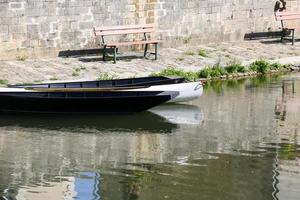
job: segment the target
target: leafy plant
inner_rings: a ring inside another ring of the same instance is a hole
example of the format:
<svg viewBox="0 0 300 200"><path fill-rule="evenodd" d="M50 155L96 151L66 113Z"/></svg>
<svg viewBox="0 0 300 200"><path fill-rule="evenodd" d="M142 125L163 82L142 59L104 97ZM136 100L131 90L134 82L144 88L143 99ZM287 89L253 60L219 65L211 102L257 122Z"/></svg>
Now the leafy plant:
<svg viewBox="0 0 300 200"><path fill-rule="evenodd" d="M98 78L98 80L108 80L120 78L118 76L114 74L110 74L106 72L102 73L101 73Z"/></svg>
<svg viewBox="0 0 300 200"><path fill-rule="evenodd" d="M57 76L54 76L49 79L52 81L59 80Z"/></svg>
<svg viewBox="0 0 300 200"><path fill-rule="evenodd" d="M246 67L244 66L240 63L233 63L225 67L225 70L230 74L236 73L240 72L243 73L247 71Z"/></svg>
<svg viewBox="0 0 300 200"><path fill-rule="evenodd" d="M186 53L185 51L185 55L187 55L194 56L195 54L195 53L191 51L187 51Z"/></svg>
<svg viewBox="0 0 300 200"><path fill-rule="evenodd" d="M187 72L183 70L172 67L170 67L170 66L158 73L150 74L153 76L177 76L185 78L188 81L194 81L198 79L198 73L196 72Z"/></svg>
<svg viewBox="0 0 300 200"><path fill-rule="evenodd" d="M8 83L8 81L4 79L0 79L0 85L7 85Z"/></svg>
<svg viewBox="0 0 300 200"><path fill-rule="evenodd" d="M75 71L75 72L72 73L72 76L76 77L74 76L79 76L80 74L79 73Z"/></svg>
<svg viewBox="0 0 300 200"><path fill-rule="evenodd" d="M211 67L207 67L200 71L199 73L199 77L202 78L215 78L220 77L227 74L227 71L222 67L218 66L215 66Z"/></svg>
<svg viewBox="0 0 300 200"><path fill-rule="evenodd" d="M198 51L198 55L202 57L208 57L207 52L203 49L199 49Z"/></svg>
<svg viewBox="0 0 300 200"><path fill-rule="evenodd" d="M251 63L249 68L252 72L253 71L264 74L270 71L271 70L271 66L270 63L262 59L258 60L254 62L252 64Z"/></svg>
<svg viewBox="0 0 300 200"><path fill-rule="evenodd" d="M24 61L29 58L28 57L27 55L26 55L17 55L16 58L16 60L20 61Z"/></svg>

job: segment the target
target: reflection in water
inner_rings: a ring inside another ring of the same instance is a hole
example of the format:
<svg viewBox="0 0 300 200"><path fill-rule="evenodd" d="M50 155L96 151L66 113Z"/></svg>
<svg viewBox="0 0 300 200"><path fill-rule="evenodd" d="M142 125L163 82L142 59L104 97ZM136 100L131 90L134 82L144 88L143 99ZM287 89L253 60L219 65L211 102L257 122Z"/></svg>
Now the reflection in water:
<svg viewBox="0 0 300 200"><path fill-rule="evenodd" d="M166 104L168 105L164 105L156 107L150 110L152 112L158 115L163 117L168 121L175 124L190 124L199 125L202 123L203 119L203 114L199 109L197 106L176 104L172 105L173 104Z"/></svg>
<svg viewBox="0 0 300 200"><path fill-rule="evenodd" d="M173 129L177 129L177 125L169 122L163 117L150 112L141 113L132 115L112 115L106 116L102 115L62 115L40 114L31 115L29 114L22 114L17 116L13 115L6 114L0 116L0 127L17 127L39 129L51 130L56 131L65 131L94 133L100 131L121 131L126 132L145 131L155 133L171 133Z"/></svg>
<svg viewBox="0 0 300 200"><path fill-rule="evenodd" d="M0 195L8 199L125 199L170 199L174 200L207 199L250 199L298 199L300 192L300 137L300 80L294 77L294 93L289 82L293 77L282 77L234 81L209 85L202 97L191 105L171 105L159 107L147 112L131 116L48 116L0 115Z"/></svg>

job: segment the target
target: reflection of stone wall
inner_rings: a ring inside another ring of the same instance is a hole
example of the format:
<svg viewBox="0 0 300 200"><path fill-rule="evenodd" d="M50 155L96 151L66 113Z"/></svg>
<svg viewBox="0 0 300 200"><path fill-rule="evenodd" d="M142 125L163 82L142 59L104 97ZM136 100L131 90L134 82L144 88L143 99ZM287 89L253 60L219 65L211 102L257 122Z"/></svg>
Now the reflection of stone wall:
<svg viewBox="0 0 300 200"><path fill-rule="evenodd" d="M0 2L0 42L1 46L0 57L15 56L15 52L23 53L37 55L57 55L57 50L75 49L96 47L96 43L92 31L92 26L154 23L158 29L158 36L166 41L165 46L175 46L194 41L205 43L218 41L239 40L243 38L244 33L252 31L265 31L269 28L275 29L274 23L273 8L275 0L191 0L180 0L175 1L165 0L112 0L110 1L102 0L7 0ZM296 1L291 1L290 4L295 4Z"/></svg>

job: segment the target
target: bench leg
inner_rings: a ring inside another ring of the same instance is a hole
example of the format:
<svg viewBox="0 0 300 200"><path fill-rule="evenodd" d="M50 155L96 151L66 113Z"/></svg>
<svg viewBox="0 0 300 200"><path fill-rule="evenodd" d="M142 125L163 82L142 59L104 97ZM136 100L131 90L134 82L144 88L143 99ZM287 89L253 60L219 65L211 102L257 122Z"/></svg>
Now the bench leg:
<svg viewBox="0 0 300 200"><path fill-rule="evenodd" d="M155 60L157 60L158 54L158 43L155 43Z"/></svg>
<svg viewBox="0 0 300 200"><path fill-rule="evenodd" d="M285 32L283 29L281 36L281 43L283 43Z"/></svg>
<svg viewBox="0 0 300 200"><path fill-rule="evenodd" d="M292 30L292 45L294 45L295 39L295 30Z"/></svg>
<svg viewBox="0 0 300 200"><path fill-rule="evenodd" d="M148 48L148 44L146 44L145 47L144 53L144 57L146 57Z"/></svg>
<svg viewBox="0 0 300 200"><path fill-rule="evenodd" d="M106 46L104 46L103 51L103 61L105 61L106 51Z"/></svg>
<svg viewBox="0 0 300 200"><path fill-rule="evenodd" d="M116 62L116 58L117 54L116 56L117 52L117 48L116 47L112 48L114 49L114 55L113 60L114 58L114 65Z"/></svg>

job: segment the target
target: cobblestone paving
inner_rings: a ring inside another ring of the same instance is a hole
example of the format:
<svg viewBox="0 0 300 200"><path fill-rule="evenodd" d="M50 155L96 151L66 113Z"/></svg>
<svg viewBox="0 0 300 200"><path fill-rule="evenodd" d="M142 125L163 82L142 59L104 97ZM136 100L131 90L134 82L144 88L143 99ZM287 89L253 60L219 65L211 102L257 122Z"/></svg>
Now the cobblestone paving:
<svg viewBox="0 0 300 200"><path fill-rule="evenodd" d="M175 48L160 48L159 59L155 62L150 54L147 59L141 58L143 52L131 52L127 54L128 50L121 51L120 59L115 65L110 61L103 62L100 55L86 56L67 58L53 58L31 59L22 60L18 59L14 60L0 61L0 80L7 80L10 84L21 83L27 83L64 80L91 80L96 79L102 74L107 74L122 78L125 77L132 77L145 76L163 69L169 66L175 67L189 71L196 71L208 66L219 64L223 66L231 62L240 62L247 64L257 59L261 58L278 61L284 63L290 63L300 65L300 42L293 46L289 43L284 44L269 40L265 41L245 41L237 43L228 43L214 44L199 46L186 46ZM128 55L138 55L138 58L128 58ZM126 57L121 53L126 51Z"/></svg>

